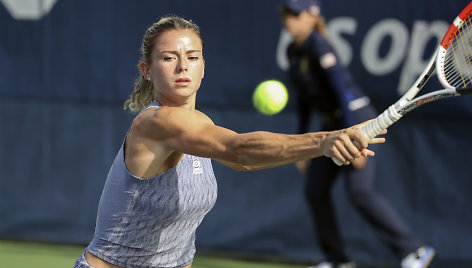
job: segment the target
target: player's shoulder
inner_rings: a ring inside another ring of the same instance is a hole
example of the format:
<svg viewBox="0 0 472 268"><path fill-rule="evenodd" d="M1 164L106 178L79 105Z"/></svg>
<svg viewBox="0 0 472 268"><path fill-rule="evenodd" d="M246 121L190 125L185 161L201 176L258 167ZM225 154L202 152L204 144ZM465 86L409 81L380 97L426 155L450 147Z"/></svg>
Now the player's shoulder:
<svg viewBox="0 0 472 268"><path fill-rule="evenodd" d="M201 120L207 122L205 123L213 124L214 124L214 123L211 118L204 113L198 110L195 110L196 116L198 116Z"/></svg>
<svg viewBox="0 0 472 268"><path fill-rule="evenodd" d="M156 109L152 116L158 118L185 119L193 120L197 120L200 121L200 120L212 122L212 120L204 113L196 109L188 109L184 107L176 107L164 106L157 109Z"/></svg>
<svg viewBox="0 0 472 268"><path fill-rule="evenodd" d="M151 108L143 112L135 118L134 123L137 125L145 126L149 124L156 126L170 125L177 124L185 123L194 122L194 123L204 121L204 122L214 124L209 117L203 113L197 110L191 110L181 107L163 106L156 108Z"/></svg>

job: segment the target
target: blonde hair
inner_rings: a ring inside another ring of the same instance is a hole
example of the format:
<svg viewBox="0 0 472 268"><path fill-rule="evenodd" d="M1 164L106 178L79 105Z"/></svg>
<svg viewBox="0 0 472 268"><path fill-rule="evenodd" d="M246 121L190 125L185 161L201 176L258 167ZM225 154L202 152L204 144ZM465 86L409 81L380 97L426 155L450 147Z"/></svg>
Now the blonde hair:
<svg viewBox="0 0 472 268"><path fill-rule="evenodd" d="M145 62L151 65L152 57L152 52L157 38L163 33L172 30L183 30L188 29L195 33L200 38L203 48L203 41L201 37L199 27L193 22L175 15L163 16L158 22L153 23L146 31L142 42L140 51L141 53L141 58L138 64L138 70L140 62ZM139 74L134 83L134 89L129 99L124 102L124 109L129 108L131 112L138 113L144 109L148 104L156 98L153 83L144 78L143 74Z"/></svg>
<svg viewBox="0 0 472 268"><path fill-rule="evenodd" d="M314 27L315 31L316 31L321 35L326 38L328 38L328 34L327 34L325 18L321 15L318 15L317 22L315 26Z"/></svg>

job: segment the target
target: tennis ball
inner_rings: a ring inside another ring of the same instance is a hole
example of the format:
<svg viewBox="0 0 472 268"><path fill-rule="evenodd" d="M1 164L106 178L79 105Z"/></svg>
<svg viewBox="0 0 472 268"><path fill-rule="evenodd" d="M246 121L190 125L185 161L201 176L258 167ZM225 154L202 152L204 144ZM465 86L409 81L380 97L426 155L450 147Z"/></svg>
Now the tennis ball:
<svg viewBox="0 0 472 268"><path fill-rule="evenodd" d="M275 80L267 80L260 83L256 88L253 93L253 103L256 109L260 112L267 115L273 115L278 113L283 110L286 105L288 101L288 93L286 88L282 82Z"/></svg>

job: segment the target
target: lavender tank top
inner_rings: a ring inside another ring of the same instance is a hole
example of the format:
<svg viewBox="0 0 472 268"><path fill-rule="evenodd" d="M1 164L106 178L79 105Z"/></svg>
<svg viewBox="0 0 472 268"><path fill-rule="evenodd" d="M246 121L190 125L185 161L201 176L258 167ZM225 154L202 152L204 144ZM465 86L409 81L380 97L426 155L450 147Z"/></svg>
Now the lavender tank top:
<svg viewBox="0 0 472 268"><path fill-rule="evenodd" d="M123 144L118 153L109 171L99 204L95 232L93 239L87 248L91 253L108 262L123 267L182 267L193 262L195 251L195 232L204 217L213 207L217 197L217 185L210 159L185 154L177 165L160 174L150 178L140 178L132 175L125 166ZM145 109L153 107L160 107L159 103L153 103Z"/></svg>

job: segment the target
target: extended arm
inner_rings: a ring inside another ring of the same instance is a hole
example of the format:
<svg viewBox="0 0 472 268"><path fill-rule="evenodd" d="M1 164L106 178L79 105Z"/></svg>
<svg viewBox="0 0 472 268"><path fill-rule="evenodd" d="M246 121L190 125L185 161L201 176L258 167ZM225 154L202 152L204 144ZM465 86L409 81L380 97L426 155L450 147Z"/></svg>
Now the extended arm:
<svg viewBox="0 0 472 268"><path fill-rule="evenodd" d="M158 145L167 150L211 158L238 170L248 170L272 167L324 155L329 157L333 156L347 163L355 157L360 156L360 151L351 141L357 141L363 149L367 147L367 141L360 132L353 128L339 131L310 133L298 135L288 135L261 131L239 134L223 127L215 126L211 120L203 114L196 111L192 112L181 108L169 107L163 107L154 112L150 111L144 116L140 125L147 126L141 130L143 136L156 141ZM364 154L374 155L369 150L363 150Z"/></svg>

